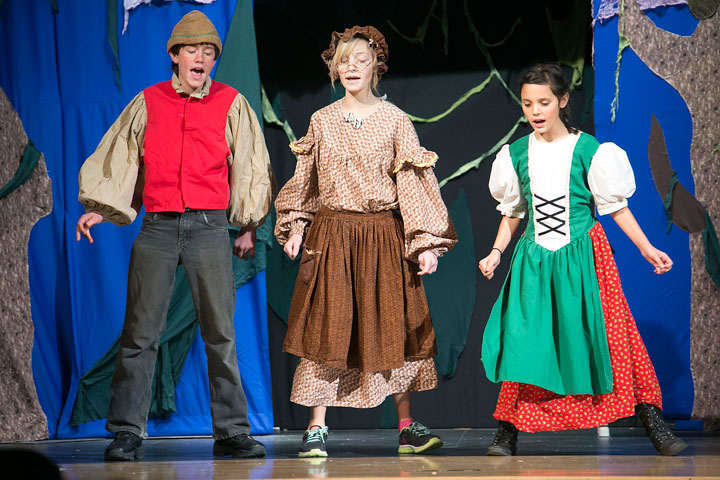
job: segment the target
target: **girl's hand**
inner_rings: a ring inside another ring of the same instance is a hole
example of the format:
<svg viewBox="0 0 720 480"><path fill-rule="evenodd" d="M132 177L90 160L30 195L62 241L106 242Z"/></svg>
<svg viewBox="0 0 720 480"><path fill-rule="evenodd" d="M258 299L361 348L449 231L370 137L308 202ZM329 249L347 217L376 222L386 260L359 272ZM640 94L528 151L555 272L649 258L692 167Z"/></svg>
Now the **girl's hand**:
<svg viewBox="0 0 720 480"><path fill-rule="evenodd" d="M293 234L286 243L283 250L288 256L291 260L295 259L299 252L302 244L303 239L302 235L297 234Z"/></svg>
<svg viewBox="0 0 720 480"><path fill-rule="evenodd" d="M654 273L659 274L667 273L672 267L673 263L669 256L664 252L657 249L651 244L645 235L629 209L626 207L610 214L618 225L628 237L637 247L643 256L654 268Z"/></svg>
<svg viewBox="0 0 720 480"><path fill-rule="evenodd" d="M479 268L484 276L488 279L493 278L495 270L500 263L501 255L499 251L493 248L488 256L479 261Z"/></svg>
<svg viewBox="0 0 720 480"><path fill-rule="evenodd" d="M664 274L671 270L673 263L669 256L664 252L659 250L652 246L650 246L642 252L643 257L654 267L654 273L659 274Z"/></svg>
<svg viewBox="0 0 720 480"><path fill-rule="evenodd" d="M418 275L432 274L436 271L438 262L437 257L431 250L427 250L418 255L418 260L420 268Z"/></svg>

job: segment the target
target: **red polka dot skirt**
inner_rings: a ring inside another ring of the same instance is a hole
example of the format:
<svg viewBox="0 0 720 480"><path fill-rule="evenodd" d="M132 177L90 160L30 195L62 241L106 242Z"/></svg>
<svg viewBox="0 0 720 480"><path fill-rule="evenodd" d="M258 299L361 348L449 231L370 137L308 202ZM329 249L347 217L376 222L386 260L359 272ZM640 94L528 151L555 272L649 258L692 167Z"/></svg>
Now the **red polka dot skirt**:
<svg viewBox="0 0 720 480"><path fill-rule="evenodd" d="M655 372L623 293L617 268L605 232L598 222L589 232L593 244L595 269L598 281L613 374L613 392L601 395L559 395L536 386L514 382L503 382L494 415L496 419L510 422L521 431L529 432L592 428L634 415L634 406L640 403L649 403L662 408L661 392Z"/></svg>

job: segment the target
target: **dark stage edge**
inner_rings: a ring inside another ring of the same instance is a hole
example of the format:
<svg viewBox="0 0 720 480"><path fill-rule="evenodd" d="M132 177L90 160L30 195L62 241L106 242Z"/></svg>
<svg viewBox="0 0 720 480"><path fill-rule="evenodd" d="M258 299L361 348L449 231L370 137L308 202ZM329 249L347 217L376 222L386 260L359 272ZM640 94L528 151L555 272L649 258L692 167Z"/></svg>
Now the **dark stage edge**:
<svg viewBox="0 0 720 480"><path fill-rule="evenodd" d="M440 479L485 478L500 480L508 478L539 479L609 479L640 478L663 479L720 479L720 435L697 432L679 432L688 445L687 449L676 457L662 457L656 454L649 440L640 428L612 428L610 437L598 437L595 429L568 432L520 434L517 457L487 457L483 454L493 439L494 429L434 429L444 440L444 447L427 455L397 455L397 436L395 430L332 430L328 439L329 458L301 459L296 456L302 432L281 432L256 438L266 444L268 456L262 459L216 459L211 456L213 440L208 437L153 438L144 441L145 457L141 462L103 463L103 450L110 440L102 439L59 441L45 441L17 444L0 444L0 450L29 449L47 456L60 467L64 479L231 479L266 478L279 479L302 478L338 478L349 479L423 477ZM0 474L1 478L28 478L24 476L9 477Z"/></svg>

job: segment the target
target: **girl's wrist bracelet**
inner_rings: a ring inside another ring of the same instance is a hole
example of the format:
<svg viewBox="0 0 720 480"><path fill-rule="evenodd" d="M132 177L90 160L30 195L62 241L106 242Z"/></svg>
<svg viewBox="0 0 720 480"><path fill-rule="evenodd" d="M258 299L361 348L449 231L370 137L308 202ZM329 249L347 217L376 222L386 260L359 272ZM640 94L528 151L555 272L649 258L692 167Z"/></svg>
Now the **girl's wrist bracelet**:
<svg viewBox="0 0 720 480"><path fill-rule="evenodd" d="M492 251L493 250L497 250L500 254L502 257L503 251L496 247L494 247L490 250Z"/></svg>

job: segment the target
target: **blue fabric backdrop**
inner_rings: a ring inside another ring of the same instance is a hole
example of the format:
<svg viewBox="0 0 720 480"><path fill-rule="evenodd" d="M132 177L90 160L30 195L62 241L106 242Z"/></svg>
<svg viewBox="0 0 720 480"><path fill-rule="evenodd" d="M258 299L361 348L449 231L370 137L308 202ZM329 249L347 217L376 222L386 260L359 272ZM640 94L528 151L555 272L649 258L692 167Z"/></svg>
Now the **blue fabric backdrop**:
<svg viewBox="0 0 720 480"><path fill-rule="evenodd" d="M619 81L619 107L615 122L611 122L611 103L615 94L614 80L618 45L618 17L603 24L598 22L594 27L595 99L594 105L596 136L600 141L612 141L627 151L635 173L637 190L628 204L653 245L670 255L674 262L673 271L661 276L656 275L634 246L609 217L602 218L615 254L627 299L658 375L663 395L665 415L672 418L690 418L694 393L689 361L690 280L691 272L688 234L675 227L666 235L667 221L662 201L653 183L648 158L648 144L652 113L657 117L664 130L669 156L680 181L692 194L694 185L690 169L691 118L687 106L677 91L656 75L628 47L623 53ZM646 13L659 27L680 35L690 35L698 24L686 6L657 8Z"/></svg>
<svg viewBox="0 0 720 480"><path fill-rule="evenodd" d="M76 428L69 426L78 381L119 335L123 321L128 262L131 246L140 228L140 222L121 228L106 223L93 228L94 244L75 242L75 223L83 211L77 200L79 167L126 104L144 87L170 78L170 60L164 48L173 26L185 13L199 8L211 19L224 39L234 12L235 0L221 0L209 5L174 2L139 7L131 13L128 31L118 39L123 91L117 91L113 67L115 60L107 40L107 1L59 0L59 12L53 12L50 0L28 2L2 2L0 9L0 43L2 47L0 85L17 111L27 133L43 153L52 183L54 208L51 215L41 220L32 231L29 247L30 285L35 336L33 370L41 405L48 418L50 438L105 436L104 421L91 422ZM238 291L235 321L240 369L249 404L253 433L271 433L273 426L267 334L265 279L264 271ZM191 350L177 390L178 413L165 420L151 420L147 426L149 435L211 434L205 353L199 335ZM118 1L118 32L122 29L122 1Z"/></svg>

